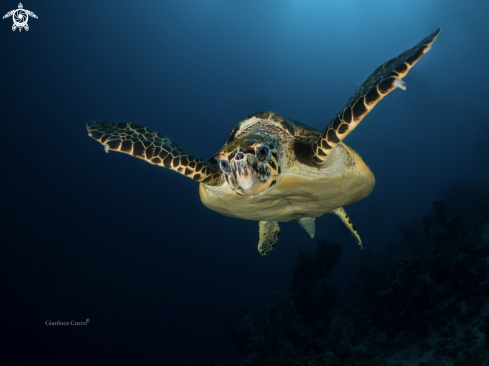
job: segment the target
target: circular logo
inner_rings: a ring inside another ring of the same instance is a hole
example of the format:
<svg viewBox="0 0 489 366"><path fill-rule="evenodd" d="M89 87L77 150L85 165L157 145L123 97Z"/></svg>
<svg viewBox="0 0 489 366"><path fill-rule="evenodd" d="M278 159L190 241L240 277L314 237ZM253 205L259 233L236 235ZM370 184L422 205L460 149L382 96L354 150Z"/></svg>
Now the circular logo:
<svg viewBox="0 0 489 366"><path fill-rule="evenodd" d="M16 9L13 15L13 21L15 25L19 28L21 28L25 26L27 24L28 20L28 16L27 12L23 9Z"/></svg>

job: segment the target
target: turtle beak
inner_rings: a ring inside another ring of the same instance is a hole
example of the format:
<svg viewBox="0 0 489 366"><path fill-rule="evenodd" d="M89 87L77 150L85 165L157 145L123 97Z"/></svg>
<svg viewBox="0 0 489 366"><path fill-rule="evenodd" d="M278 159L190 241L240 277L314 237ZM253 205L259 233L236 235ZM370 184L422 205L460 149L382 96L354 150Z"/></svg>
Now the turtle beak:
<svg viewBox="0 0 489 366"><path fill-rule="evenodd" d="M251 188L260 180L253 168L253 162L249 160L252 160L249 155L245 155L241 153L237 153L232 163L232 171L238 185L245 190Z"/></svg>

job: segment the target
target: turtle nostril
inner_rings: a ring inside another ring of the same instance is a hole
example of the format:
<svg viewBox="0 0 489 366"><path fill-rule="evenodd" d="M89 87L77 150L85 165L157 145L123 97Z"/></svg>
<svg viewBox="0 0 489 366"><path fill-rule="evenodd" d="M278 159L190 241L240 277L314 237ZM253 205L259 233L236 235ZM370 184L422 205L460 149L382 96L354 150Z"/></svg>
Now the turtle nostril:
<svg viewBox="0 0 489 366"><path fill-rule="evenodd" d="M235 156L235 160L240 160L244 159L244 154L240 152L238 152Z"/></svg>

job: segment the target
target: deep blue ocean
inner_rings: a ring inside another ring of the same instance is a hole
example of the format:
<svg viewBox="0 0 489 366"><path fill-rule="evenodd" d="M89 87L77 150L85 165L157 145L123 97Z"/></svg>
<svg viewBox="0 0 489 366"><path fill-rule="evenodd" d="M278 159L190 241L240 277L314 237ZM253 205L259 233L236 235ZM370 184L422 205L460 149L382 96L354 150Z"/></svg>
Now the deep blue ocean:
<svg viewBox="0 0 489 366"><path fill-rule="evenodd" d="M399 222L418 230L420 235L435 235L426 217L433 214L432 202L446 197L450 183L462 198L458 202L480 203L489 180L489 119L488 115L489 47L489 2L484 0L370 0L271 0L57 1L26 0L22 5L38 17L28 17L29 30L12 30L12 15L0 21L0 315L0 365L239 365L243 357L261 352L240 349L230 337L225 322L236 309L248 308L257 328L263 313L279 301L273 291L288 292L298 251L315 251L318 239L342 245L341 259L327 278L319 280L336 288L338 299L348 296L351 275L371 256L388 254L390 263L409 250ZM296 222L282 223L280 241L268 257L257 252L258 222L227 218L202 206L197 183L177 173L116 152L106 154L102 146L87 135L86 121L134 122L164 134L195 155L207 160L224 144L234 126L252 112L273 111L323 131L355 91L378 66L410 48L440 27L442 31L432 48L404 78L408 90L395 90L377 105L344 142L360 153L376 176L376 186L368 197L346 208L362 238L364 249L360 250L342 223L332 214L316 219L316 236L312 240ZM265 361L261 358L241 365L301 365L290 361ZM1 16L19 7L16 1L0 0ZM334 351L337 365L349 365L348 356ZM52 325L48 322L86 322L80 325ZM395 336L378 326L371 332ZM383 365L377 358L362 365ZM328 347L327 342L313 351L317 354ZM352 347L365 343L349 339ZM434 236L423 239L426 244L435 241ZM334 365L323 360L316 365Z"/></svg>

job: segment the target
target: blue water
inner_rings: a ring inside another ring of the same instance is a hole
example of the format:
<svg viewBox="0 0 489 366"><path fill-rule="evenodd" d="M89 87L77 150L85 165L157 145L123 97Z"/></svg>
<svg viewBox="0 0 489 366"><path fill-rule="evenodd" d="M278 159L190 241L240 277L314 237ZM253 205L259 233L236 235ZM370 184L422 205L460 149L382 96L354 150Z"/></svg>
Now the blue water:
<svg viewBox="0 0 489 366"><path fill-rule="evenodd" d="M368 250L380 251L387 242L400 239L399 222L428 213L443 187L456 180L487 182L489 175L487 96L489 33L487 18L489 4L484 1L317 1L275 0L239 2L220 0L143 1L30 1L22 4L39 18L29 18L29 31L12 31L12 17L0 21L1 77L0 264L2 300L2 333L8 337L6 359L10 365L31 357L69 364L101 359L106 364L130 364L201 365L210 355L229 365L240 360L239 352L223 333L222 322L237 308L247 305L256 316L275 302L272 290L286 290L297 251L314 249L316 245L296 222L281 224L282 235L272 254L262 258L257 251L258 222L229 219L206 209L199 201L198 184L178 174L117 153L105 154L102 146L88 137L84 124L89 120L139 123L164 134L195 154L207 159L220 148L235 125L249 113L270 110L322 130L376 67L411 47L438 28L444 28L431 50L406 76L407 91L397 90L385 98L344 141L361 154L378 179L370 197L347 208ZM329 278L342 290L355 263L366 253L359 250L341 222L331 214L316 220L316 237L344 245L343 257ZM45 326L45 321L82 321L89 319L87 326ZM0 14L18 8L15 1L0 1Z"/></svg>

